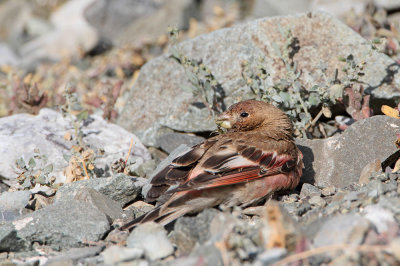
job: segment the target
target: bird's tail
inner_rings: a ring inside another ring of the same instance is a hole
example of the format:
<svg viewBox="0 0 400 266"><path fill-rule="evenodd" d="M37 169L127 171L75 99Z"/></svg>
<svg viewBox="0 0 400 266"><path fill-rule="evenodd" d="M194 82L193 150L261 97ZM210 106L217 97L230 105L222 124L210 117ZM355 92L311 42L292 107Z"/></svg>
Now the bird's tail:
<svg viewBox="0 0 400 266"><path fill-rule="evenodd" d="M160 206L158 207L157 207L151 211L125 224L121 227L120 226L120 230L130 230L134 228L134 227L138 225L146 222L153 221L158 223L164 226L165 225L171 222L181 216L188 212L186 208L161 208L164 206Z"/></svg>

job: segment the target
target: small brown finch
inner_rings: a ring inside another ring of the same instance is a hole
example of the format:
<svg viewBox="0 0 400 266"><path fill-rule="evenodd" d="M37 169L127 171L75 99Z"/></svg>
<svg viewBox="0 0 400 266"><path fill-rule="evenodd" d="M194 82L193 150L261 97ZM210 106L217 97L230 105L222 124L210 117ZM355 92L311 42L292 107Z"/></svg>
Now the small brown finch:
<svg viewBox="0 0 400 266"><path fill-rule="evenodd" d="M294 143L292 125L287 115L269 103L253 100L247 100L233 105L226 111L216 118L216 123L228 131L224 134L215 136L193 147L187 152L173 160L171 164L166 167L153 177L151 181L152 186L146 197L148 201L153 201L166 194L171 195L169 199L163 204L146 214L121 227L121 229L130 229L139 223L154 221L164 225L187 213L192 213L221 204L228 206L247 206L269 196L274 192L285 189L292 189L296 187L302 174L303 163L301 153Z"/></svg>

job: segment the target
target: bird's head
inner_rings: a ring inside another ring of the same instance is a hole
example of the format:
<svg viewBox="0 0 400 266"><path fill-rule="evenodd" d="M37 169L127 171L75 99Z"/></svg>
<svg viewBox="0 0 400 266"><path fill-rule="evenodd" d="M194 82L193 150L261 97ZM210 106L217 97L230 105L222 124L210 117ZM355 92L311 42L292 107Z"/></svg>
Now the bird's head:
<svg viewBox="0 0 400 266"><path fill-rule="evenodd" d="M281 131L286 135L292 135L292 125L287 115L279 109L271 104L262 101L252 100L247 100L235 104L229 107L229 109L217 116L215 121L218 126L224 128L229 132L246 131L259 129L266 130L276 130Z"/></svg>

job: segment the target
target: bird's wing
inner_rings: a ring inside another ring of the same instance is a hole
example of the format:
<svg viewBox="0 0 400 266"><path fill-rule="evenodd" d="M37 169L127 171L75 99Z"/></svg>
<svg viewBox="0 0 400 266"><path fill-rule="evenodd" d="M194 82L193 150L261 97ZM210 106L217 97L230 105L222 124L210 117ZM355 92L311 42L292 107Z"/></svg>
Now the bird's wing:
<svg viewBox="0 0 400 266"><path fill-rule="evenodd" d="M161 196L170 186L174 186L182 184L186 182L191 172L196 166L205 153L217 142L218 138L212 138L191 148L189 151L180 156L176 158L167 166L155 175L150 182L152 185L151 189L147 192L146 198L149 202L155 200Z"/></svg>
<svg viewBox="0 0 400 266"><path fill-rule="evenodd" d="M275 140L265 141L261 144L255 145L250 141L241 140L236 142L232 139L225 139L224 142L218 141L203 157L200 163L190 172L189 176L184 177L186 181L175 188L169 189L168 192L173 192L195 190L242 183L259 178L281 173L288 173L296 168L301 160L301 155L296 152L289 152L298 150L292 142L285 141L279 142Z"/></svg>

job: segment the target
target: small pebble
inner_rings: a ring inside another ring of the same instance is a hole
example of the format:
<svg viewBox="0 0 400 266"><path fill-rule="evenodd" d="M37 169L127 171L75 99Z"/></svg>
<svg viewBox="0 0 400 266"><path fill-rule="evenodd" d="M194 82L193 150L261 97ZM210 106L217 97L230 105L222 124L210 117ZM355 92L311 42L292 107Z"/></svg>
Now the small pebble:
<svg viewBox="0 0 400 266"><path fill-rule="evenodd" d="M299 216L300 216L304 215L307 211L311 209L311 205L307 203L302 203L304 204L301 204L297 210L297 213L295 213Z"/></svg>
<svg viewBox="0 0 400 266"><path fill-rule="evenodd" d="M326 205L326 201L322 198L319 196L314 196L310 198L308 202L312 205L319 207L324 207Z"/></svg>
<svg viewBox="0 0 400 266"><path fill-rule="evenodd" d="M300 194L300 198L304 198L308 197L319 196L321 195L321 190L316 187L310 184L306 183L304 183L301 190Z"/></svg>
<svg viewBox="0 0 400 266"><path fill-rule="evenodd" d="M321 192L323 196L330 196L335 194L336 190L337 189L333 186L329 186L324 188L323 188Z"/></svg>

